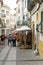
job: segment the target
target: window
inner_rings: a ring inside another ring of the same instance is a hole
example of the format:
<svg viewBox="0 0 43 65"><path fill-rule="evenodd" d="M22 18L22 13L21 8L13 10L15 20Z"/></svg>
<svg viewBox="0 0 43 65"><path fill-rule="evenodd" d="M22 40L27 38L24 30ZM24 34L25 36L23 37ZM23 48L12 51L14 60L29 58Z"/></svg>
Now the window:
<svg viewBox="0 0 43 65"><path fill-rule="evenodd" d="M9 29L6 29L6 33L8 36L9 33Z"/></svg>
<svg viewBox="0 0 43 65"><path fill-rule="evenodd" d="M6 21L3 19L1 19L2 23Z"/></svg>
<svg viewBox="0 0 43 65"><path fill-rule="evenodd" d="M21 21L17 21L17 26L19 26L20 22Z"/></svg>
<svg viewBox="0 0 43 65"><path fill-rule="evenodd" d="M6 28L4 27L6 27L5 20L4 19L0 20L2 21L2 27Z"/></svg>
<svg viewBox="0 0 43 65"><path fill-rule="evenodd" d="M4 17L2 18L6 17L5 12L5 10L2 10L1 13L1 17Z"/></svg>
<svg viewBox="0 0 43 65"><path fill-rule="evenodd" d="M9 20L6 20L6 24L9 25Z"/></svg>
<svg viewBox="0 0 43 65"><path fill-rule="evenodd" d="M1 14L1 17L4 18L7 16L5 14Z"/></svg>
<svg viewBox="0 0 43 65"><path fill-rule="evenodd" d="M6 11L2 10L2 14L3 13Z"/></svg>
<svg viewBox="0 0 43 65"><path fill-rule="evenodd" d="M20 9L18 9L18 13L20 13Z"/></svg>
<svg viewBox="0 0 43 65"><path fill-rule="evenodd" d="M9 15L9 11L6 11L6 14Z"/></svg>

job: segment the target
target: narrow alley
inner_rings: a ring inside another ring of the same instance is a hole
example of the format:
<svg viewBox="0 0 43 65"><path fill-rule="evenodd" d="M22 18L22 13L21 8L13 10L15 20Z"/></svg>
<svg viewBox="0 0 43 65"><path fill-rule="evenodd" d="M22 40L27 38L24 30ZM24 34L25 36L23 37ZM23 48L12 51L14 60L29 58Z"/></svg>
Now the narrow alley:
<svg viewBox="0 0 43 65"><path fill-rule="evenodd" d="M43 65L43 0L0 0L0 65Z"/></svg>

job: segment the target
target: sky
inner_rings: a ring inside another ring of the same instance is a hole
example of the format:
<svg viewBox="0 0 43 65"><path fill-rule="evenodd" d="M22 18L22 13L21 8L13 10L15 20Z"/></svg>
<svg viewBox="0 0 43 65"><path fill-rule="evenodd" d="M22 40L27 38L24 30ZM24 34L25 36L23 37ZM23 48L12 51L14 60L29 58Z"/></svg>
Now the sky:
<svg viewBox="0 0 43 65"><path fill-rule="evenodd" d="M11 13L15 13L14 9L17 5L16 4L16 0L4 0L3 3L7 5L11 8Z"/></svg>

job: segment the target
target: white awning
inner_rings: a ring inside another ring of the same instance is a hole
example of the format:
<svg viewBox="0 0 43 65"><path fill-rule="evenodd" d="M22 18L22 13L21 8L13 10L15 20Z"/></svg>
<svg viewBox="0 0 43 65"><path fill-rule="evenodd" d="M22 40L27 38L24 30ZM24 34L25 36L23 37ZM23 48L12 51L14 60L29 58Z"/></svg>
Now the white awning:
<svg viewBox="0 0 43 65"><path fill-rule="evenodd" d="M30 28L29 27L25 25L25 26L20 27L22 28L18 28L14 31L18 31L16 32L21 31L28 31L32 29Z"/></svg>

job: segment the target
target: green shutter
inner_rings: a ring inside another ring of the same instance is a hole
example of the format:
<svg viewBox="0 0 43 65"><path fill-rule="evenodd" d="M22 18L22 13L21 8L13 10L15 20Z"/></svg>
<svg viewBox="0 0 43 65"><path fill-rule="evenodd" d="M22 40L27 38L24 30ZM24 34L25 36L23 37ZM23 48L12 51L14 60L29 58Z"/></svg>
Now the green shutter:
<svg viewBox="0 0 43 65"><path fill-rule="evenodd" d="M41 13L41 31L43 34L43 10Z"/></svg>

